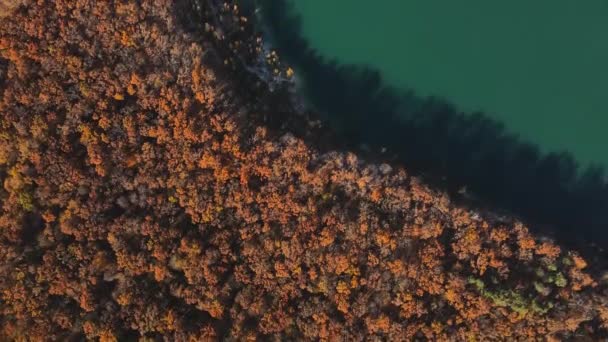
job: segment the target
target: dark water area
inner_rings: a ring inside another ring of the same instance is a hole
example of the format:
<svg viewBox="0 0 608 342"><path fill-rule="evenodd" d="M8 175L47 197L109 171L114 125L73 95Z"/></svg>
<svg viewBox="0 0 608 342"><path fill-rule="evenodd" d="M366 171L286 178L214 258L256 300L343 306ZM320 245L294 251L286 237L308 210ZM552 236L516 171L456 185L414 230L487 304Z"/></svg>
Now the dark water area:
<svg viewBox="0 0 608 342"><path fill-rule="evenodd" d="M448 191L457 199L472 201L478 206L519 216L535 231L552 236L560 243L571 247L592 246L602 249L608 244L608 187L605 170L596 165L582 167L571 154L564 152L545 153L539 146L522 139L508 130L502 122L483 112L466 112L443 98L419 95L414 89L396 88L386 82L377 69L364 65L345 64L326 57L312 47L302 34L301 18L293 11L289 2L278 0L260 0L245 7L256 13L268 36L284 60L295 69L301 89L312 106L317 109L349 149L357 149L363 144L376 151L387 148L387 156L395 156L398 162L439 189ZM459 196L463 187L475 198Z"/></svg>
<svg viewBox="0 0 608 342"><path fill-rule="evenodd" d="M491 118L503 122L507 130L538 146L542 152L569 151L582 166L595 162L608 166L608 157L605 148L608 144L605 128L608 123L608 39L608 3L604 0L587 0L575 3L569 0L507 1L466 0L455 2L442 2L423 0L381 0L373 4L364 0L308 0L302 1L290 0L302 20L302 34L314 49L324 56L345 63L367 65L381 72L384 83L404 90L415 89L418 96L437 96L445 99L465 112L482 111Z"/></svg>

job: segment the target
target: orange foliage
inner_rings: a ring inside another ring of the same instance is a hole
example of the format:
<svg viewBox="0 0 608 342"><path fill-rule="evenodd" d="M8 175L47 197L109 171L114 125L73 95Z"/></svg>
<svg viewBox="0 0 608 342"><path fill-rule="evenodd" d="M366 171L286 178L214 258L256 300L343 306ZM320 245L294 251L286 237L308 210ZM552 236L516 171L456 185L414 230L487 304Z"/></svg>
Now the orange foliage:
<svg viewBox="0 0 608 342"><path fill-rule="evenodd" d="M368 163L353 153L326 152L309 144L320 136L314 113L284 118L284 125L267 126L277 95L249 78L236 61L259 61L265 47L234 1L205 1L194 21L190 1L148 0L137 1L41 0L29 2L0 24L0 284L0 339L60 340L95 339L103 341L142 339L191 340L360 340L364 338L392 340L533 340L551 336L568 338L605 335L607 298L583 257L532 235L522 223L451 203L447 195L430 189L400 167ZM267 57L279 68L276 52ZM185 30L184 21L195 28Z"/></svg>

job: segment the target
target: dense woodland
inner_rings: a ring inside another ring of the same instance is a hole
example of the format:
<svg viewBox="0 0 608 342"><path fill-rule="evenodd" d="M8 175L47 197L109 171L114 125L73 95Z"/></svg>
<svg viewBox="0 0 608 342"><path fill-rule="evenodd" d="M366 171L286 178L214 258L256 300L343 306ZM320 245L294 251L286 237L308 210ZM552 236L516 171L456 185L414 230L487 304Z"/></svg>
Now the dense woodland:
<svg viewBox="0 0 608 342"><path fill-rule="evenodd" d="M267 54L259 36L249 34L251 23L232 2L151 0L132 1L32 0L0 21L0 258L0 340L163 340L171 341L232 339L379 340L597 340L608 336L608 298L606 278L578 254L532 234L516 219L486 215L450 201L446 194L430 189L398 165L368 163L355 153L319 150L309 139L276 125L263 125L264 75L258 65L263 62L275 79L291 78L292 70L281 65L276 54ZM181 12L197 13L200 24L184 27ZM248 96L238 88L252 83Z"/></svg>

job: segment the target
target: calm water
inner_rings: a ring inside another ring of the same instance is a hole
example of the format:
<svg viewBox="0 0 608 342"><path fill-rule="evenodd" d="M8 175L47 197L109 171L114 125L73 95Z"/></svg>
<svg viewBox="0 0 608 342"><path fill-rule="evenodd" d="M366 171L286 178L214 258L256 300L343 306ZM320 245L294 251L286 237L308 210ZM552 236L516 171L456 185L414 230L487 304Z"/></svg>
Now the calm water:
<svg viewBox="0 0 608 342"><path fill-rule="evenodd" d="M421 96L440 96L455 104L463 111L481 111L505 124L508 130L537 145L543 151L570 151L580 163L596 162L608 165L608 82L608 0L522 0L500 1L474 0L450 1L420 0L301 0L292 2L302 21L302 34L321 55L345 63L363 64L378 69L389 84L401 88L412 88Z"/></svg>

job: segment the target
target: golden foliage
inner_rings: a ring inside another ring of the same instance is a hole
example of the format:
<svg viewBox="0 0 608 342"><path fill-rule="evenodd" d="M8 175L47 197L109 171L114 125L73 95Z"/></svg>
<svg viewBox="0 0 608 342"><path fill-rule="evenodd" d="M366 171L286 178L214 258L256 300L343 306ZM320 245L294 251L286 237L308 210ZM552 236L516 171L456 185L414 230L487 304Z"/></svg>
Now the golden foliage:
<svg viewBox="0 0 608 342"><path fill-rule="evenodd" d="M44 340L96 339L102 341L129 340L134 335L180 341L294 339L358 340L362 338L394 340L502 340L532 340L548 337L601 336L608 320L606 297L585 259L548 241L542 242L517 220L493 217L450 202L447 195L433 191L399 167L366 163L353 153L321 152L287 130L265 127L263 108L254 104L268 100L266 91L249 84L256 100L249 104L228 76L238 64L228 50L255 61L264 48L232 0L216 8L225 27L216 27L213 18L204 17L201 30L185 31L180 24L180 1L138 1L38 0L29 3L0 24L0 62L9 64L0 89L0 205L0 340ZM273 69L283 70L276 52L267 55ZM232 62L225 68L214 63L213 53ZM317 137L313 128L303 136Z"/></svg>

